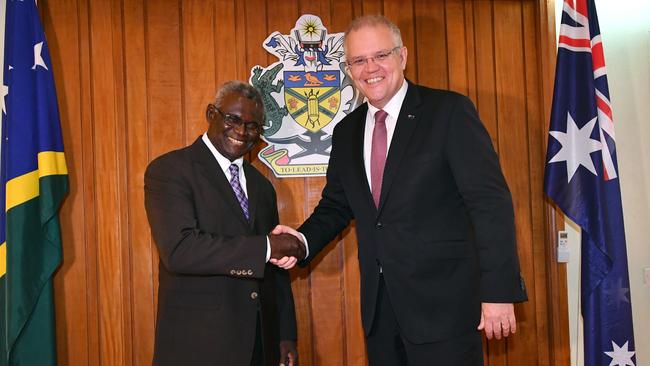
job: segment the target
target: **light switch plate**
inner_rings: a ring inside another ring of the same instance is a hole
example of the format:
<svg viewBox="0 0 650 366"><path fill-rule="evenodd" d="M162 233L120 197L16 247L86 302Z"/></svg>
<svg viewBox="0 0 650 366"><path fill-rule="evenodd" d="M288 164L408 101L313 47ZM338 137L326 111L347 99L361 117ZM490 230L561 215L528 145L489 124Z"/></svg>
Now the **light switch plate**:
<svg viewBox="0 0 650 366"><path fill-rule="evenodd" d="M569 237L567 231L558 231L557 246L557 261L560 263L565 263L569 262L570 258L569 242Z"/></svg>

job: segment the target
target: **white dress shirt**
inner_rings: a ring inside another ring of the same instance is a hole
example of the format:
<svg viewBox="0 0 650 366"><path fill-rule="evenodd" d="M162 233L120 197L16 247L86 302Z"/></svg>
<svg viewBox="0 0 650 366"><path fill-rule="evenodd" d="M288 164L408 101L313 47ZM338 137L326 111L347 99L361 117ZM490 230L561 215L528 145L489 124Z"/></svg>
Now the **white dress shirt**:
<svg viewBox="0 0 650 366"><path fill-rule="evenodd" d="M382 109L388 114L385 122L387 131L387 147L386 152L388 154L395 129L400 110L404 101L408 87L408 83L404 80L402 85L397 92ZM364 166L366 174L371 191L372 191L371 176L370 168L371 162L372 139L375 123L375 114L379 109L368 102L368 110L366 116L364 135L364 143L363 150Z"/></svg>

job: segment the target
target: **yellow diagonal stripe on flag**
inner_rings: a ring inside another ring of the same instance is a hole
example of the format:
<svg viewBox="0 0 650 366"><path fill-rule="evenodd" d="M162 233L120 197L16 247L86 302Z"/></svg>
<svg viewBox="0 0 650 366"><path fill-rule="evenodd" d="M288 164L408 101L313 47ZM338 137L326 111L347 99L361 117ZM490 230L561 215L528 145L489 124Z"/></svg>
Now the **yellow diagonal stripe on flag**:
<svg viewBox="0 0 650 366"><path fill-rule="evenodd" d="M6 272L6 243L3 242L0 246L0 277L4 276Z"/></svg>
<svg viewBox="0 0 650 366"><path fill-rule="evenodd" d="M39 178L51 175L59 175L68 174L64 153L60 152L42 152L38 154L38 170L33 171L14 178L7 182L6 199L6 211L38 196L39 194Z"/></svg>
<svg viewBox="0 0 650 366"><path fill-rule="evenodd" d="M63 175L68 174L64 152L45 151L38 154L38 159L39 177L42 177L52 175Z"/></svg>
<svg viewBox="0 0 650 366"><path fill-rule="evenodd" d="M6 211L8 212L12 208L30 200L38 196L39 192L38 169L15 178L7 182L6 199Z"/></svg>

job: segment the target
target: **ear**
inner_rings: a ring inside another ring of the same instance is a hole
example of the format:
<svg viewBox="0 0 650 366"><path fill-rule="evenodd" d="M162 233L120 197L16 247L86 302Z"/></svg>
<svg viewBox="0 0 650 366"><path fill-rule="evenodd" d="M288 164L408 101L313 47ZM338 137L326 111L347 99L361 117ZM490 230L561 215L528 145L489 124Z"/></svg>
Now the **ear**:
<svg viewBox="0 0 650 366"><path fill-rule="evenodd" d="M346 74L353 83L354 84L356 83L356 80L353 73L351 68L346 66L344 69ZM356 89L356 85L353 85L355 87Z"/></svg>
<svg viewBox="0 0 650 366"><path fill-rule="evenodd" d="M216 118L217 113L216 107L215 105L210 103L207 107L206 110L206 117L209 123L213 122Z"/></svg>
<svg viewBox="0 0 650 366"><path fill-rule="evenodd" d="M408 52L406 47L402 47L400 51L401 63L401 64L403 71L406 67L407 58Z"/></svg>

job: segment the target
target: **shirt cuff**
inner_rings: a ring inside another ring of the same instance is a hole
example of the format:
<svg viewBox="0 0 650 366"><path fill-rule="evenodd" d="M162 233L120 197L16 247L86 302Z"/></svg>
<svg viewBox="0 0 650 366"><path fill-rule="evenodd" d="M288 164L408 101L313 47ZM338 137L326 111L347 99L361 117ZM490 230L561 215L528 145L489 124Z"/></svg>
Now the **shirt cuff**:
<svg viewBox="0 0 650 366"><path fill-rule="evenodd" d="M271 254L270 240L267 235L266 240L266 249L267 247L266 254L266 258L265 262L269 262Z"/></svg>
<svg viewBox="0 0 650 366"><path fill-rule="evenodd" d="M301 259L303 260L309 257L309 248L307 240L303 233L299 232L297 232L301 235L302 239L302 243L303 242L305 246L306 254L305 258Z"/></svg>
<svg viewBox="0 0 650 366"><path fill-rule="evenodd" d="M299 233L302 238L302 242L303 242L305 246L306 254L305 258L301 259L298 260L302 260L305 259L310 256L309 255L309 247L305 236L300 231ZM266 254L266 258L265 262L269 262L271 254L270 240L267 235L266 240L266 245L267 249Z"/></svg>

